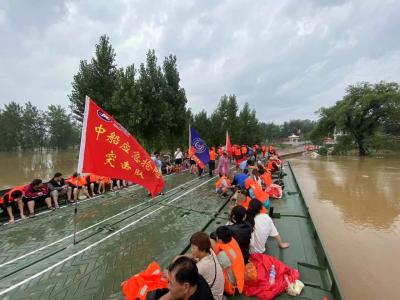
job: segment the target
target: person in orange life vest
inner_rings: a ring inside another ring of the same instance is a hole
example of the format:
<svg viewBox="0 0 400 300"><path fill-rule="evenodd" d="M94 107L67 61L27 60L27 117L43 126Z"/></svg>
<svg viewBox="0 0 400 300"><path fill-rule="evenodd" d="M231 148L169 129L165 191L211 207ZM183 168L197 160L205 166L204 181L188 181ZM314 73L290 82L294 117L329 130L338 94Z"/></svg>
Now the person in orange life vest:
<svg viewBox="0 0 400 300"><path fill-rule="evenodd" d="M262 182L265 187L266 188L270 186L273 182L272 183L272 178L271 174L268 170L263 167L264 168L259 168L258 173L259 173L262 180Z"/></svg>
<svg viewBox="0 0 400 300"><path fill-rule="evenodd" d="M56 210L57 209L59 208L58 200L59 196L63 196L67 195L68 186L64 179L63 178L61 173L57 171L53 177L47 184L50 192L50 194L54 202Z"/></svg>
<svg viewBox="0 0 400 300"><path fill-rule="evenodd" d="M260 201L264 205L266 209L270 209L269 194L262 190L262 186L258 183L256 178L259 178L259 174L257 170L253 170L253 176L248 178L245 182L245 186L248 191L251 198L252 199L256 199Z"/></svg>
<svg viewBox="0 0 400 300"><path fill-rule="evenodd" d="M225 294L234 295L237 289L238 293L242 293L244 285L244 278L245 266L243 256L240 248L236 240L232 238L232 234L230 230L227 226L221 226L217 228L216 233L217 241L211 240L214 251L223 270L225 279L224 290Z"/></svg>
<svg viewBox="0 0 400 300"><path fill-rule="evenodd" d="M246 157L247 155L247 146L246 145L242 145L241 147L241 151L242 157Z"/></svg>
<svg viewBox="0 0 400 300"><path fill-rule="evenodd" d="M34 179L31 184L24 186L24 195L23 199L24 203L26 203L28 207L30 217L34 217L35 215L34 211L35 203L36 202L42 201L44 200L48 208L52 210L54 209L52 206L51 202L51 198L47 186L43 184L41 179Z"/></svg>
<svg viewBox="0 0 400 300"><path fill-rule="evenodd" d="M250 243L250 253L264 253L267 240L269 236L274 237L279 247L283 249L289 247L289 243L283 242L272 220L268 214L260 213L263 206L261 202L256 199L252 199L247 210L246 214L248 222L252 225L253 229L252 236Z"/></svg>
<svg viewBox="0 0 400 300"><path fill-rule="evenodd" d="M214 298L210 288L203 276L199 274L198 269L194 260L185 256L180 256L174 260L168 269L168 290L157 290L150 299L171 300L214 300Z"/></svg>
<svg viewBox="0 0 400 300"><path fill-rule="evenodd" d="M13 207L16 202L18 205L19 210L21 219L26 219L26 217L24 214L24 204L22 198L23 200L23 186L19 186L11 189L1 198L0 199L0 203L3 204L7 211L9 218L9 224L11 224L15 221L13 213Z"/></svg>
<svg viewBox="0 0 400 300"><path fill-rule="evenodd" d="M265 159L267 148L265 145L262 145L261 149L262 153L262 157L264 157Z"/></svg>
<svg viewBox="0 0 400 300"><path fill-rule="evenodd" d="M198 269L200 275L202 275L207 282L210 288L215 300L222 300L223 296L224 288L224 277L223 272L216 256L214 252L211 248L211 244L209 235L204 232L197 232L192 235L190 239L191 249L191 257L197 261L196 265Z"/></svg>
<svg viewBox="0 0 400 300"><path fill-rule="evenodd" d="M91 198L86 186L87 182L85 176L82 176L76 172L71 176L71 177L66 180L67 181L69 186L67 195L68 197L68 202L74 202L78 200L81 192L88 198ZM74 201L71 201L71 198L73 194L73 197Z"/></svg>
<svg viewBox="0 0 400 300"><path fill-rule="evenodd" d="M215 147L211 147L209 151L209 153L210 159L208 163L209 169L209 176L213 176L213 175L215 168L215 162L216 158Z"/></svg>
<svg viewBox="0 0 400 300"><path fill-rule="evenodd" d="M269 158L269 159L267 167L272 173L275 172L279 171L280 165L279 159L274 155Z"/></svg>
<svg viewBox="0 0 400 300"><path fill-rule="evenodd" d="M242 189L241 194L238 198L236 203L241 206L245 208L247 210L249 206L250 202L252 199L249 195L249 194L248 190L243 190ZM261 213L268 213L268 212L265 206L263 204L261 211Z"/></svg>
<svg viewBox="0 0 400 300"><path fill-rule="evenodd" d="M102 177L91 173L88 177L89 181L90 191L92 196L95 196L95 188L97 188L97 194L101 194L101 190L105 190L104 181L103 183Z"/></svg>
<svg viewBox="0 0 400 300"><path fill-rule="evenodd" d="M218 180L215 185L215 191L216 193L220 193L225 196L227 195L228 190L232 188L231 181L227 176L220 174L220 176Z"/></svg>

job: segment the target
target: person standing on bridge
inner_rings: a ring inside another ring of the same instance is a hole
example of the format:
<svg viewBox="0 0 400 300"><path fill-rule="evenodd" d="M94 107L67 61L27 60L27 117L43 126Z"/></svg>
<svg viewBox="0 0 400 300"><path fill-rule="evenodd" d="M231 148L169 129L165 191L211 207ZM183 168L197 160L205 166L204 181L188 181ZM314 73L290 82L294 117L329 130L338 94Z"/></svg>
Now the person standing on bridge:
<svg viewBox="0 0 400 300"><path fill-rule="evenodd" d="M222 156L219 158L218 167L218 172L220 176L227 176L229 171L229 159L226 151L224 151Z"/></svg>

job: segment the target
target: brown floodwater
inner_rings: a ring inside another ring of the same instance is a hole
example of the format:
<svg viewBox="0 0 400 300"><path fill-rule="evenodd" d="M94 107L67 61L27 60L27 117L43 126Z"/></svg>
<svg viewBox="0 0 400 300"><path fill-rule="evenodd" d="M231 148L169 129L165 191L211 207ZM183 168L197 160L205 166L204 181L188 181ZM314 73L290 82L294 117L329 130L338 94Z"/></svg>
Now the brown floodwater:
<svg viewBox="0 0 400 300"><path fill-rule="evenodd" d="M400 299L398 287L400 280L400 156L390 155L363 158L353 157L337 157L319 158L301 157L290 159L297 179L309 208L315 224L333 265L343 292L346 299Z"/></svg>
<svg viewBox="0 0 400 300"><path fill-rule="evenodd" d="M49 179L53 176L55 172L59 172L63 173L65 177L69 176L77 169L78 154L78 150L59 150L57 151L45 151L23 152L0 152L0 168L1 172L0 181L0 189L6 188L11 186L20 185L30 182L33 178Z"/></svg>

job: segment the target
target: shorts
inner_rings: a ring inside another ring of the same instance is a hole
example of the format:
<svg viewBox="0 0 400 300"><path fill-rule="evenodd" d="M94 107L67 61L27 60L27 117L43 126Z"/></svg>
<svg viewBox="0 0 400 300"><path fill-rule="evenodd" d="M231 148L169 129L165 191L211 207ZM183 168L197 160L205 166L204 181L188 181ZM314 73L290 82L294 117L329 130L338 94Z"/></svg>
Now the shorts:
<svg viewBox="0 0 400 300"><path fill-rule="evenodd" d="M35 203L44 201L45 199L50 197L50 194L46 194L46 195L39 196L34 198L29 198L23 197L23 201L25 204L30 201L35 201Z"/></svg>
<svg viewBox="0 0 400 300"><path fill-rule="evenodd" d="M197 163L193 160L190 160L190 165L195 165Z"/></svg>
<svg viewBox="0 0 400 300"><path fill-rule="evenodd" d="M6 208L9 207L15 206L16 202L17 201L12 200L14 201L9 202L11 201L4 201L4 205Z"/></svg>
<svg viewBox="0 0 400 300"><path fill-rule="evenodd" d="M178 165L182 164L182 160L180 157L179 159L175 159L175 164Z"/></svg>

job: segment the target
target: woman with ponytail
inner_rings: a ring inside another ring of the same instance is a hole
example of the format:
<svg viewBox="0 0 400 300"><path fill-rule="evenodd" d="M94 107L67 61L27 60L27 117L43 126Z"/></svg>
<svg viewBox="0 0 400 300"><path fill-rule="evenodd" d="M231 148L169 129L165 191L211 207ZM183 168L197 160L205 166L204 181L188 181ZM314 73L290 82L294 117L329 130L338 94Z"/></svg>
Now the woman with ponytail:
<svg viewBox="0 0 400 300"><path fill-rule="evenodd" d="M250 243L250 253L264 253L266 249L265 248L266 243L269 236L274 237L279 247L283 249L289 247L289 243L283 242L272 220L268 214L260 213L263 206L261 202L256 199L251 199L250 203L246 214L247 220L252 226L253 230Z"/></svg>

